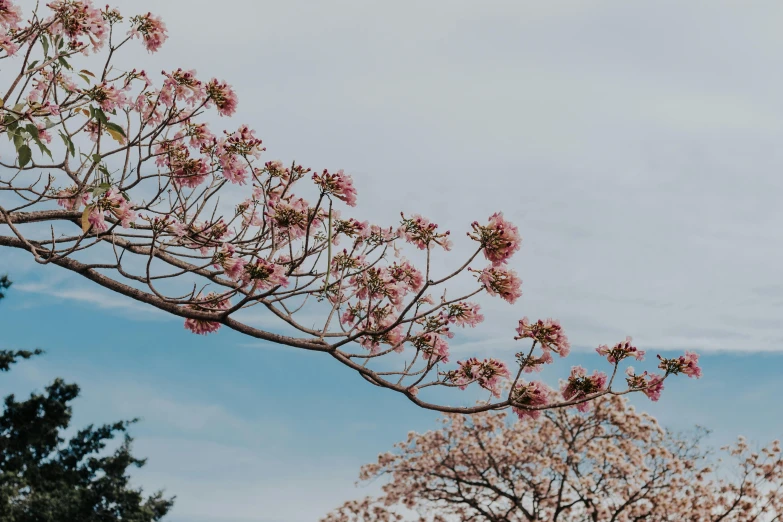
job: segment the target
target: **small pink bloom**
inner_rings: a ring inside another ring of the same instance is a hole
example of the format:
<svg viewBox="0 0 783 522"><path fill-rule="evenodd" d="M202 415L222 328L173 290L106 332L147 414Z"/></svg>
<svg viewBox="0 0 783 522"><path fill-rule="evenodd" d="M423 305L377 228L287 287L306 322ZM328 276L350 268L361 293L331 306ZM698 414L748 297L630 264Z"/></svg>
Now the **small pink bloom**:
<svg viewBox="0 0 783 522"><path fill-rule="evenodd" d="M0 28L7 29L16 29L22 20L23 14L21 7L14 5L11 0L0 0Z"/></svg>
<svg viewBox="0 0 783 522"><path fill-rule="evenodd" d="M612 364L618 363L624 359L632 356L637 360L641 361L644 358L645 352L631 345L632 339L629 335L624 342L618 343L611 348L606 345L600 345L596 350L597 354L607 357L608 362Z"/></svg>
<svg viewBox="0 0 783 522"><path fill-rule="evenodd" d="M322 174L313 173L313 180L319 187L324 194L331 194L343 201L351 207L355 207L357 200L356 195L357 193L353 185L353 181L351 176L344 173L343 170L339 170L335 173L330 173L325 169Z"/></svg>
<svg viewBox="0 0 783 522"><path fill-rule="evenodd" d="M71 40L71 45L77 48L84 46L83 53L87 54L90 48L81 39L86 36L95 50L99 49L104 45L107 34L107 24L100 10L94 8L89 0L55 0L46 5L54 12L52 25L49 26L49 31L54 35L62 34Z"/></svg>
<svg viewBox="0 0 783 522"><path fill-rule="evenodd" d="M191 309L202 312L211 312L229 309L231 305L229 299L219 299L218 294L210 293L205 296L197 298L197 302L188 306ZM184 323L184 327L194 333L204 335L215 332L221 327L221 323L202 319L187 318Z"/></svg>
<svg viewBox="0 0 783 522"><path fill-rule="evenodd" d="M7 56L13 56L19 51L19 47L7 33L0 33L0 49L4 50Z"/></svg>
<svg viewBox="0 0 783 522"><path fill-rule="evenodd" d="M427 219L418 214L414 214L411 218L406 218L402 213L402 222L397 232L402 237L408 242L423 250L431 248L433 244L439 245L447 251L451 249L451 242L448 238L450 232L438 233L437 231L438 225L431 222Z"/></svg>
<svg viewBox="0 0 783 522"><path fill-rule="evenodd" d="M517 340L527 338L537 341L546 350L553 350L562 357L566 357L570 352L570 344L567 337L563 331L559 321L549 318L545 320L539 320L534 323L530 323L528 317L524 317L519 321L519 325L516 330L518 334L514 339Z"/></svg>
<svg viewBox="0 0 783 522"><path fill-rule="evenodd" d="M167 39L166 28L165 24L160 17L148 13L145 15L138 16L131 18L134 25L128 34L133 38L141 38L146 49L151 53L156 52Z"/></svg>
<svg viewBox="0 0 783 522"><path fill-rule="evenodd" d="M89 199L90 195L89 193L78 194L78 187L74 185L58 192L56 196L58 205L70 211L79 210L82 205L86 205Z"/></svg>
<svg viewBox="0 0 783 522"><path fill-rule="evenodd" d="M208 108L213 101L220 116L231 116L236 110L238 102L236 94L228 84L224 82L220 82L216 79L212 79L207 86L207 93L209 97Z"/></svg>
<svg viewBox="0 0 783 522"><path fill-rule="evenodd" d="M163 71L162 74L167 78L165 79L160 94L161 103L169 107L173 106L178 100L190 106L201 104L206 96L206 89L202 82L197 79L195 70L185 70L179 68L170 74Z"/></svg>
<svg viewBox="0 0 783 522"><path fill-rule="evenodd" d="M469 237L480 242L484 250L485 257L495 266L505 264L514 253L520 249L521 242L521 238L517 227L504 219L502 213L496 213L489 217L489 224L481 226L476 221L472 225L474 233L468 233Z"/></svg>
<svg viewBox="0 0 783 522"><path fill-rule="evenodd" d="M443 312L447 321L462 327L468 326L471 327L475 327L484 320L484 316L480 312L480 305L475 303L463 302L448 305L447 311Z"/></svg>
<svg viewBox="0 0 783 522"><path fill-rule="evenodd" d="M522 295L521 288L521 281L514 270L491 266L481 271L478 279L483 285L489 295L496 295L512 304Z"/></svg>
<svg viewBox="0 0 783 522"><path fill-rule="evenodd" d="M586 371L582 366L574 366L571 370L571 374L562 389L562 395L567 400L580 400L590 395L604 390L606 385L607 379L606 373L595 371L592 376L587 376ZM590 409L590 402L582 402L577 405L578 410L584 412Z"/></svg>
<svg viewBox="0 0 783 522"><path fill-rule="evenodd" d="M92 227L92 231L99 233L105 232L108 228L106 221L105 223L104 211L97 206L93 206L90 210L88 214L88 221Z"/></svg>
<svg viewBox="0 0 783 522"><path fill-rule="evenodd" d="M492 358L481 361L475 358L471 358L466 361L458 361L459 369L446 374L448 379L453 383L464 389L472 382L476 382L483 388L488 390L496 397L500 397L500 388L501 380L509 378L509 372L506 365L501 361Z"/></svg>
<svg viewBox="0 0 783 522"><path fill-rule="evenodd" d="M264 259L258 259L253 263L247 263L244 268L244 273L241 280L246 284L253 283L260 290L264 290L279 286L286 287L288 283L285 266L268 261Z"/></svg>
<svg viewBox="0 0 783 522"><path fill-rule="evenodd" d="M693 352L686 351L685 355L674 359L670 359L662 358L659 354L658 357L661 361L658 367L663 370L668 374L677 374L682 373L691 378L700 378L702 374L702 370L698 365L699 355Z"/></svg>
<svg viewBox="0 0 783 522"><path fill-rule="evenodd" d="M524 406L535 408L546 406L550 402L551 389L545 384L539 381L535 381L528 383L524 381L520 381L512 391L511 397L512 405L512 409L517 415L520 420L524 420L525 418L538 419L541 413L541 409L526 409Z"/></svg>

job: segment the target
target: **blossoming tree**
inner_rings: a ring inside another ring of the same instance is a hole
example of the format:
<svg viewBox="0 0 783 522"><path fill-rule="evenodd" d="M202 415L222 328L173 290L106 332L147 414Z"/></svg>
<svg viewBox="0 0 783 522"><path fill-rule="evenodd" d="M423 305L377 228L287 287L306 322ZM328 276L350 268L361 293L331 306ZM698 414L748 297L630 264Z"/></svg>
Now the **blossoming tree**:
<svg viewBox="0 0 783 522"><path fill-rule="evenodd" d="M622 396L599 400L590 416L568 409L546 411L538 422L507 423L504 413L486 412L469 417L452 414L445 415L440 429L422 434L412 433L390 453L380 455L377 462L363 467L360 476L363 481L389 475L381 497L350 501L325 517L321 522L390 522L408 520L439 522L458 520L501 522L542 521L579 522L683 521L702 522L778 521L783 514L783 456L778 442L753 453L744 439L725 449L732 465L718 465L717 471L729 471L725 479L711 469L708 454L698 446L703 432L696 432L693 437L675 436L662 430L651 416L636 412ZM406 516L417 511L418 517Z"/></svg>
<svg viewBox="0 0 783 522"><path fill-rule="evenodd" d="M521 377L569 353L570 345L557 320L520 320L516 339L530 342L510 366L503 360L470 358L450 366L448 340L454 327L476 327L484 318L475 299L482 293L513 303L521 296L520 279L508 263L521 244L519 230L499 213L471 224L467 233L476 246L466 258L449 262L450 234L420 215L402 215L399 225L384 227L342 214L358 202L352 177L341 170L313 172L300 164L260 160L265 148L249 126L215 134L206 119L236 114L238 98L226 81L201 79L192 69L164 70L157 85L146 71L114 64L124 46L138 44L155 53L167 39L166 25L152 13L125 18L114 8L97 9L87 0L54 0L24 19L21 9L9 0L0 0L0 61L4 82L0 130L10 141L0 163L0 246L24 250L39 264L59 266L115 292L183 318L185 327L196 334L211 334L224 326L254 338L329 355L373 384L401 393L421 407L464 413L512 407L521 415L536 416L542 409L573 405L584 409L597 396L641 391L656 400L668 375L700 376L697 354L660 360L660 374L628 373L625 389L614 388L619 363L630 355L640 360L644 355L627 341L597 349L611 364L611 376L574 367L559 399L550 401L545 385ZM472 384L488 390L497 400L464 409L427 401L418 392L433 387L466 387ZM259 328L247 319L251 314L277 320L280 327ZM320 317L316 324L300 319L302 310ZM405 247L421 259L418 264L401 256ZM500 386L504 381L513 384L501 398ZM445 286L459 279L463 292Z"/></svg>

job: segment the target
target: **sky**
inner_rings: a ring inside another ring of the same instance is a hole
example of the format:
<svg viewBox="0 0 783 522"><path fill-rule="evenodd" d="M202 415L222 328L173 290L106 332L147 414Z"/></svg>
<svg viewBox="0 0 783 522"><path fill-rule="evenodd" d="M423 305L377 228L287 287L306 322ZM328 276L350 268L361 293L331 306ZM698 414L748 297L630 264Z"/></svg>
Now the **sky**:
<svg viewBox="0 0 783 522"><path fill-rule="evenodd" d="M454 358L475 355L513 359L515 322L523 316L559 318L575 352L544 376L554 383L573 364L602 368L594 347L632 335L639 348L670 356L687 349L701 352L704 378L672 380L658 404L634 396L633 403L676 430L699 424L714 429L710 442L720 446L743 434L762 444L783 435L778 372L783 366L783 235L781 124L783 39L778 28L783 6L777 2L569 1L558 2L441 0L384 2L365 0L279 1L123 0L112 3L126 14L154 12L166 20L170 38L159 53L149 56L137 45L122 60L149 71L195 68L201 77L226 79L239 94L238 115L219 122L230 129L247 122L265 142L265 159L295 160L316 169L343 169L353 176L359 195L358 217L392 225L401 211L422 213L454 234L457 252L466 245L470 223L499 210L520 228L524 243L511 264L523 278L523 296L513 307L499 300L481 300L488 321L469 335L453 339ZM134 478L149 491L162 487L178 497L170 522L302 522L314 520L346 500L377 491L378 484L354 488L359 469L408 433L433 428L436 414L418 409L402 397L375 388L328 357L263 343L225 330L206 338L187 333L179 320L107 292L54 267L40 267L22 253L0 250L0 269L16 281L0 308L3 348L44 348L48 354L1 377L0 394L26 394L61 376L82 386L74 425L143 417L134 428L136 454L150 459Z"/></svg>

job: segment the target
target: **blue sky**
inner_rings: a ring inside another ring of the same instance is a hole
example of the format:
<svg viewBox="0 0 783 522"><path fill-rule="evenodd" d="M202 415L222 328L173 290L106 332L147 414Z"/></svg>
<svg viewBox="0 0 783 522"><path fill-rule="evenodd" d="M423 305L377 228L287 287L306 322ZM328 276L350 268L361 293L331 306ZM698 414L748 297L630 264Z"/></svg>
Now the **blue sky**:
<svg viewBox="0 0 783 522"><path fill-rule="evenodd" d="M632 335L642 350L672 354L691 348L702 353L704 378L673 380L657 405L642 398L633 402L677 430L699 423L715 430L711 442L718 446L742 433L762 443L783 435L778 373L783 366L783 278L781 274L783 209L778 202L783 186L783 130L781 5L768 0L749 7L730 2L671 2L577 1L552 3L503 0L480 3L464 0L369 2L365 0L283 1L224 0L218 7L204 0L123 0L113 3L126 13L153 11L165 19L171 39L152 57L137 48L127 54L127 63L153 71L195 67L200 76L226 78L239 93L239 114L216 128L250 124L268 147L265 159L296 160L314 168L344 169L353 176L360 196L356 216L390 225L401 212L420 212L454 232L459 253L470 222L500 210L520 228L524 245L512 264L523 279L523 297L514 307L490 298L480 301L489 320L472 334L453 339L455 358L471 355L513 358L513 328L521 316L560 318L576 350L545 376L552 384L574 364L602 368L593 348ZM60 375L83 387L75 424L144 417L135 429L137 453L150 458L137 480L150 489L165 487L179 498L171 521L308 522L347 499L374 489L354 490L358 468L413 430L430 429L435 415L374 387L327 357L269 345L226 331L204 338L188 334L177 320L96 288L53 267L40 268L21 253L0 252L0 272L8 272L16 284L0 309L4 348L46 348L46 357L21 365L0 381L0 392L26 393ZM467 393L452 400L469 402L477 397Z"/></svg>

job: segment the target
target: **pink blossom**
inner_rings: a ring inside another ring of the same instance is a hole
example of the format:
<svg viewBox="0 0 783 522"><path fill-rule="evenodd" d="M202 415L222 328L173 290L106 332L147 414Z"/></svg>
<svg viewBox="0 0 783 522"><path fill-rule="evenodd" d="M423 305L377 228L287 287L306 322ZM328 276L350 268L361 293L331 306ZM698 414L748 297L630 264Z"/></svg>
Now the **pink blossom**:
<svg viewBox="0 0 783 522"><path fill-rule="evenodd" d="M630 388L635 389L640 389L651 401L658 401L664 388L664 377L656 374L650 374L646 371L641 374L637 375L633 367L628 367L626 371L627 376L626 380Z"/></svg>
<svg viewBox="0 0 783 522"><path fill-rule="evenodd" d="M406 218L402 213L402 223L397 232L401 236L408 242L423 250L431 248L433 244L439 245L447 251L451 249L452 244L448 237L450 233L449 231L442 233L437 232L438 225L431 222L427 219L418 214L414 214L411 218Z"/></svg>
<svg viewBox="0 0 783 522"><path fill-rule="evenodd" d="M281 199L269 202L267 206L266 215L274 224L277 229L278 234L286 233L285 239L295 240L305 235L308 227L308 220L310 216L310 208L308 203L303 198L292 198L288 199ZM316 216L310 227L311 232L314 232L320 221Z"/></svg>
<svg viewBox="0 0 783 522"><path fill-rule="evenodd" d="M283 265L274 263L261 258L252 263L246 264L242 280L244 284L253 283L260 290L264 290L279 286L285 287L289 284L285 272L287 271Z"/></svg>
<svg viewBox="0 0 783 522"><path fill-rule="evenodd" d="M480 305L475 303L471 303L463 301L449 305L444 313L447 321L462 327L475 327L484 320L484 316L480 312Z"/></svg>
<svg viewBox="0 0 783 522"><path fill-rule="evenodd" d="M16 54L19 48L19 47L7 33L0 33L0 49L4 50L8 56L12 56Z"/></svg>
<svg viewBox="0 0 783 522"><path fill-rule="evenodd" d="M338 245L341 235L347 236L350 238L355 238L355 242L358 244L366 240L370 235L370 226L368 221L359 222L359 221L353 218L349 218L346 220L338 219L334 219L333 237L332 241L334 245Z"/></svg>
<svg viewBox="0 0 783 522"><path fill-rule="evenodd" d="M83 53L87 54L89 47L79 39L85 35L96 50L102 47L107 36L106 23L101 12L93 7L89 0L55 0L47 4L54 12L53 23L48 29L53 35L61 34L71 39L73 45L78 48L84 45Z"/></svg>
<svg viewBox="0 0 783 522"><path fill-rule="evenodd" d="M490 216L488 225L481 226L478 222L474 222L472 226L474 233L468 233L469 237L480 242L484 250L485 257L495 266L505 264L514 253L520 249L521 242L521 238L517 227L504 219L501 211Z"/></svg>
<svg viewBox="0 0 783 522"><path fill-rule="evenodd" d="M595 350L598 354L606 357L609 363L615 364L628 357L632 356L637 360L641 361L644 358L645 352L631 345L632 340L631 336L627 336L625 341L616 344L611 349L606 345L601 345Z"/></svg>
<svg viewBox="0 0 783 522"><path fill-rule="evenodd" d="M210 172L210 166L208 162L205 158L187 158L174 162L170 164L171 171L170 175L173 181L176 185L183 186L191 188L195 188L202 184L207 178Z"/></svg>
<svg viewBox="0 0 783 522"><path fill-rule="evenodd" d="M125 94L114 86L108 86L105 82L94 87L88 91L92 99L98 102L102 110L109 112L116 109L120 109L128 102Z"/></svg>
<svg viewBox="0 0 783 522"><path fill-rule="evenodd" d="M593 394L604 390L606 385L607 379L606 373L595 371L592 376L587 376L586 371L582 366L574 366L571 370L571 374L562 389L562 395L567 400L578 400L583 399ZM584 412L589 410L590 406L590 402L582 402L577 405L577 409Z"/></svg>
<svg viewBox="0 0 783 522"><path fill-rule="evenodd" d="M214 102L220 116L231 116L236 110L238 101L236 95L230 86L225 82L220 82L216 79L212 79L207 86L207 93L209 97L207 107L211 106L211 103Z"/></svg>
<svg viewBox="0 0 783 522"><path fill-rule="evenodd" d="M449 353L448 344L442 336L435 332L427 332L416 335L410 342L424 354L429 362L433 364L437 362L448 362Z"/></svg>
<svg viewBox="0 0 783 522"><path fill-rule="evenodd" d="M357 193L353 185L353 181L351 176L344 173L343 170L339 170L335 173L330 173L324 169L322 174L313 173L313 180L319 187L324 194L330 194L343 201L351 207L355 207L357 200L356 195Z"/></svg>
<svg viewBox="0 0 783 522"><path fill-rule="evenodd" d="M394 263L384 270L389 279L395 282L400 283L406 293L409 291L416 292L424 285L424 275L414 266L407 260L403 259Z"/></svg>
<svg viewBox="0 0 783 522"><path fill-rule="evenodd" d="M56 195L58 205L70 211L79 210L82 205L86 205L89 199L90 194L86 192L79 194L78 186L74 185L59 191Z"/></svg>
<svg viewBox="0 0 783 522"><path fill-rule="evenodd" d="M189 145L194 148L200 149L211 144L216 141L215 137L208 128L205 123L187 123L185 133L190 138Z"/></svg>
<svg viewBox="0 0 783 522"><path fill-rule="evenodd" d="M545 384L539 381L534 381L527 383L520 381L514 388L511 395L512 409L517 415L520 420L527 418L535 420L539 418L541 414L541 409L526 409L524 406L532 408L539 408L545 406L549 403L551 393L551 389Z"/></svg>
<svg viewBox="0 0 783 522"><path fill-rule="evenodd" d="M214 259L215 261L214 267L216 268L220 267L224 269L226 275L231 279L236 281L241 279L245 272L246 262L243 258L235 257L235 247L229 243L225 243L222 247L215 255Z"/></svg>
<svg viewBox="0 0 783 522"><path fill-rule="evenodd" d="M500 388L501 380L509 377L509 371L505 364L501 361L491 358L480 361L476 358L471 358L463 362L458 360L459 369L446 374L449 381L464 389L472 382L477 382L483 388L488 390L496 397L500 397Z"/></svg>
<svg viewBox="0 0 783 522"><path fill-rule="evenodd" d="M686 351L684 356L673 359L662 358L659 354L658 357L661 361L658 368L665 370L667 374L677 374L682 373L691 378L700 378L702 374L702 370L698 365L699 355L693 352Z"/></svg>
<svg viewBox="0 0 783 522"><path fill-rule="evenodd" d="M88 215L88 221L92 228L95 232L100 233L105 232L108 228L108 224L105 222L104 211L96 205L90 208Z"/></svg>
<svg viewBox="0 0 783 522"><path fill-rule="evenodd" d="M173 106L178 100L188 105L193 106L201 103L206 96L206 89L202 82L197 79L195 70L185 70L179 68L170 74L163 71L162 73L166 78L160 93L161 102L167 106Z"/></svg>
<svg viewBox="0 0 783 522"><path fill-rule="evenodd" d="M22 20L23 13L21 8L15 5L9 0L0 0L0 28L9 29L16 29Z"/></svg>
<svg viewBox="0 0 783 522"><path fill-rule="evenodd" d="M112 212L119 221L123 228L129 228L136 219L137 215L128 201L123 198L119 202L116 207L112 209Z"/></svg>
<svg viewBox="0 0 783 522"><path fill-rule="evenodd" d="M686 351L685 356L680 356L679 360L681 364L680 372L685 374L692 378L700 378L702 374L702 371L698 364L699 355L693 352Z"/></svg>
<svg viewBox="0 0 783 522"><path fill-rule="evenodd" d="M480 272L478 280L481 282L489 295L498 296L512 304L522 295L521 288L521 281L513 269L507 269L499 267L489 266Z"/></svg>
<svg viewBox="0 0 783 522"><path fill-rule="evenodd" d="M43 142L50 144L52 140L52 138L47 129L45 123L40 123L36 125L38 132L38 138Z"/></svg>
<svg viewBox="0 0 783 522"><path fill-rule="evenodd" d="M514 339L517 340L525 338L529 338L535 340L546 350L552 349L562 357L566 357L570 352L570 344L567 337L564 333L558 320L549 318L545 320L539 320L534 323L530 323L528 317L524 317L519 321L519 325L516 330L518 334Z"/></svg>
<svg viewBox="0 0 783 522"><path fill-rule="evenodd" d="M146 49L151 53L158 51L161 46L167 39L166 28L165 24L160 17L147 13L146 15L136 16L131 19L134 25L128 34L133 38L141 38Z"/></svg>
<svg viewBox="0 0 783 522"><path fill-rule="evenodd" d="M218 294L210 293L205 296L197 298L197 303L187 306L191 309L202 312L210 312L230 309L230 305L229 299L220 299ZM187 318L184 323L184 327L194 333L204 335L215 332L222 326L220 322L201 319Z"/></svg>

